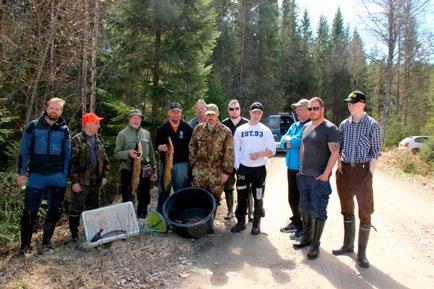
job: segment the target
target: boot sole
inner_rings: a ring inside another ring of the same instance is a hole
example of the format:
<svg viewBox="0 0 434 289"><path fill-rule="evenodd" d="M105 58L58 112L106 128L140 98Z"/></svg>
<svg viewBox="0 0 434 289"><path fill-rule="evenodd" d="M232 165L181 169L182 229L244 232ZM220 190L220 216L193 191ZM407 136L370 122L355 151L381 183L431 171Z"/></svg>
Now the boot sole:
<svg viewBox="0 0 434 289"><path fill-rule="evenodd" d="M332 254L336 256L343 255L349 255L355 252L353 251L355 250L332 250Z"/></svg>

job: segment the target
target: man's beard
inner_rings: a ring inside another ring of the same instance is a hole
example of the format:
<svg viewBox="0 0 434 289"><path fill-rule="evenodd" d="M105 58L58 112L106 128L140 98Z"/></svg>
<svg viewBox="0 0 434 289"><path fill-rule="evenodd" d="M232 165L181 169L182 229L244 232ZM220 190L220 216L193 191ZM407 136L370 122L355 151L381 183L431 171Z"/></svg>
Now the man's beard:
<svg viewBox="0 0 434 289"><path fill-rule="evenodd" d="M47 118L52 121L57 121L59 117L60 116L55 115L57 114L52 113L50 114L49 115L48 113Z"/></svg>

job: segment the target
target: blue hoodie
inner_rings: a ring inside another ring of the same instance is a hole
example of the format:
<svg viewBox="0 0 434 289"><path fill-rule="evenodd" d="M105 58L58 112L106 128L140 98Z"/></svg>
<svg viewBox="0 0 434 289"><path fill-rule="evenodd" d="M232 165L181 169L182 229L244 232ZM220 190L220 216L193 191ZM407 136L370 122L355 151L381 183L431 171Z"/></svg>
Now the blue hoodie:
<svg viewBox="0 0 434 289"><path fill-rule="evenodd" d="M304 124L307 123L298 121L293 123L285 135L281 137L280 144L280 148L286 148L286 143L285 139L288 135L290 138L290 148L286 154L286 164L289 169L298 171L300 166L299 161L299 153L302 139Z"/></svg>

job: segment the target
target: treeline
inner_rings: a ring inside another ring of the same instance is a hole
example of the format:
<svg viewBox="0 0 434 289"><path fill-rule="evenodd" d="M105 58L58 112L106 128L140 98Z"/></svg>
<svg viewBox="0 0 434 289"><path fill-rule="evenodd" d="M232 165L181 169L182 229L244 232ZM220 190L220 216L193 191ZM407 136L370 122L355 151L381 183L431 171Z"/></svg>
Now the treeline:
<svg viewBox="0 0 434 289"><path fill-rule="evenodd" d="M365 50L361 35L368 31L350 30L339 8L330 24L325 17L311 20L307 11L300 11L295 0L283 0L281 7L278 0L96 0L30 0L26 1L2 0L0 6L0 171L14 165L20 135L23 127L31 119L40 115L48 98L56 96L66 99L65 116L71 128L77 132L80 128L80 116L85 111L94 111L105 116L103 136L115 136L121 124L126 123L126 113L130 107L139 107L146 112L146 125L152 129L161 123L165 113L164 106L172 99L184 104L186 118L192 116L192 106L198 97L218 104L223 112L229 98L238 98L245 108L253 101L259 100L264 103L267 113L288 111L290 102L319 95L326 101L327 117L337 123L348 114L342 99L353 89L362 89L369 97L368 109L382 124L386 133L386 143L394 144L405 134L434 133L427 124L434 122L434 107L433 67L430 61L430 38L418 32L418 15L426 10L428 1L398 0L381 0L370 3L367 24L380 47L385 47L384 52L373 53ZM314 32L311 21L319 21Z"/></svg>

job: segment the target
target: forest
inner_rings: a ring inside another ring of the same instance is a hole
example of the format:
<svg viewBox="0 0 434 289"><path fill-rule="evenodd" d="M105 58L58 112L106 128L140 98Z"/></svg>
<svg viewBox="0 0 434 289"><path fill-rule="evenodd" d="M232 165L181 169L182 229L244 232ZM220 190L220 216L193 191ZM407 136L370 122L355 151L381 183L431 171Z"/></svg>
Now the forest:
<svg viewBox="0 0 434 289"><path fill-rule="evenodd" d="M184 106L184 119L194 117L193 105L198 98L218 105L224 118L228 101L233 98L239 99L245 114L252 101L261 101L265 107L265 115L290 110L290 104L302 99L320 95L324 100L328 119L338 124L349 114L342 100L353 90L360 89L368 96L368 112L379 121L383 129L385 146L395 146L404 136L424 134L434 136L434 78L432 33L421 33L419 16L429 8L430 2L425 0L362 0L367 10L364 28L350 27L345 21L341 9L337 10L332 21L323 16L318 19L311 19L308 11L302 11L294 0L32 0L1 0L0 8L0 171L5 179L2 190L7 192L10 177L16 170L17 153L22 132L27 123L43 112L46 100L52 97L60 97L66 100L64 115L73 135L81 130L81 114L92 110L105 118L100 132L108 151L112 155L116 134L126 123L127 112L132 108L141 108L145 113L144 126L152 132L165 120L167 102L178 101ZM365 33L375 40L377 49L367 50L362 39ZM113 161L112 174L117 175L116 165Z"/></svg>

